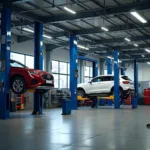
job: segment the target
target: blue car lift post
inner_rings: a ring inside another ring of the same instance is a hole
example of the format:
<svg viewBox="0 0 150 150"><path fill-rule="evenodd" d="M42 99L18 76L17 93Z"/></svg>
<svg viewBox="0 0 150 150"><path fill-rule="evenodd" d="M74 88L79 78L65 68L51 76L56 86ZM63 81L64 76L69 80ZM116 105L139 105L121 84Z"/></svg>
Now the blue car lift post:
<svg viewBox="0 0 150 150"><path fill-rule="evenodd" d="M119 109L120 108L120 104L119 89L120 89L119 86L119 73L118 58L118 51L116 50L114 50L114 107L115 109Z"/></svg>
<svg viewBox="0 0 150 150"><path fill-rule="evenodd" d="M1 43L0 60L0 95L0 119L9 119L10 101L10 75L10 59L11 41L11 9L9 8L3 8L1 12Z"/></svg>
<svg viewBox="0 0 150 150"><path fill-rule="evenodd" d="M138 102L138 64L136 60L134 60L134 82L135 94L132 100L132 108L135 108L133 109L137 108Z"/></svg>
<svg viewBox="0 0 150 150"><path fill-rule="evenodd" d="M72 110L77 110L77 103L78 105L77 100L77 77L76 75L78 66L77 65L78 59L80 59L89 61L93 62L93 77L96 77L98 74L98 61L96 61L92 59L81 56L78 56L77 41L77 37L74 35L70 35L70 84L71 100L71 106Z"/></svg>
<svg viewBox="0 0 150 150"><path fill-rule="evenodd" d="M9 119L10 103L10 75L10 59L11 41L11 9L9 8L3 8L1 12L1 43L0 60L0 119Z"/></svg>
<svg viewBox="0 0 150 150"><path fill-rule="evenodd" d="M73 110L77 110L77 73L78 75L77 69L77 65L78 67L77 62L78 62L77 57L78 55L77 44L75 44L77 41L77 37L74 35L70 35L70 84L71 100L71 109Z"/></svg>
<svg viewBox="0 0 150 150"><path fill-rule="evenodd" d="M107 57L106 61L107 67L107 74L112 74L112 66L110 56L110 52L107 52Z"/></svg>
<svg viewBox="0 0 150 150"><path fill-rule="evenodd" d="M121 75L125 75L125 65L126 64L122 63L122 67L120 68L121 70Z"/></svg>
<svg viewBox="0 0 150 150"><path fill-rule="evenodd" d="M39 23L40 22L35 22L34 25L34 69L43 70L43 51L42 53L43 49L43 24ZM41 115L43 113L42 110L42 94L37 92L36 91L35 89L34 98L34 109L32 114L35 115Z"/></svg>

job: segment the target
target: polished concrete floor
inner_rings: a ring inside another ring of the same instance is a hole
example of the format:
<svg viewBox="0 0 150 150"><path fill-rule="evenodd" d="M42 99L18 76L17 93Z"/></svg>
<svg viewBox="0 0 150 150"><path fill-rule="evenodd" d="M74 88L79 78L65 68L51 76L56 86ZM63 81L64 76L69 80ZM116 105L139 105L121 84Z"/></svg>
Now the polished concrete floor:
<svg viewBox="0 0 150 150"><path fill-rule="evenodd" d="M150 122L150 106L141 106L137 109L133 110L129 107L125 107L119 110L103 107L95 109L87 108L79 108L79 110L72 112L72 115L68 116L61 116L61 109L44 110L45 115L41 116L34 116L30 115L30 111L24 111L10 114L12 115L12 119L6 120L0 120L0 150L150 150L150 129L146 129L146 124Z"/></svg>

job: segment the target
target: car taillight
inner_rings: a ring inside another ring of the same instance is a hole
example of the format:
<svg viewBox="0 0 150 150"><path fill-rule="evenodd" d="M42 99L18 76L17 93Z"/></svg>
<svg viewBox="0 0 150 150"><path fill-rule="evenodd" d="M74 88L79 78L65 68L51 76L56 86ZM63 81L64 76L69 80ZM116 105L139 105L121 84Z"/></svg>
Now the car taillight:
<svg viewBox="0 0 150 150"><path fill-rule="evenodd" d="M123 84L129 84L131 82L127 81L123 81Z"/></svg>

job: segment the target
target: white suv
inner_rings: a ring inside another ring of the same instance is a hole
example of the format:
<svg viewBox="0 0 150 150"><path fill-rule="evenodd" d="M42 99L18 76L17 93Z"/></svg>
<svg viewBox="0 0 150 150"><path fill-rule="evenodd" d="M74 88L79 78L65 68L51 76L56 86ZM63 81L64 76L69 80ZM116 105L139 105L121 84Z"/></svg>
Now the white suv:
<svg viewBox="0 0 150 150"><path fill-rule="evenodd" d="M114 76L112 75L101 75L103 76L98 76L94 78L89 82L88 83L84 83L78 84L78 89L77 87L78 93L78 97L79 95L83 97L88 96L100 96L109 95L113 95L114 91ZM133 96L134 92L134 84L128 77L128 76L123 75L121 76L120 77L120 94L119 94L121 98L127 98L131 93Z"/></svg>

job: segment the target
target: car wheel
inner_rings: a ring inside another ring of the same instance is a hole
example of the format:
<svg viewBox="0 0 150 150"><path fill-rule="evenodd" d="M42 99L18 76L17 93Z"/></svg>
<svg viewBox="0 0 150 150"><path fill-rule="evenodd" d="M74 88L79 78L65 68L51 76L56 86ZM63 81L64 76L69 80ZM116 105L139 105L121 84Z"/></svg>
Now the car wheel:
<svg viewBox="0 0 150 150"><path fill-rule="evenodd" d="M11 84L11 88L14 93L17 94L23 94L26 90L26 83L23 77L14 77L12 80Z"/></svg>
<svg viewBox="0 0 150 150"><path fill-rule="evenodd" d="M77 93L78 91L77 95L83 97L85 97L85 91L82 89L78 89Z"/></svg>
<svg viewBox="0 0 150 150"><path fill-rule="evenodd" d="M120 89L119 97L122 98L123 98L124 94L123 95L123 91L120 87L119 91ZM114 95L114 87L111 91L111 95Z"/></svg>

